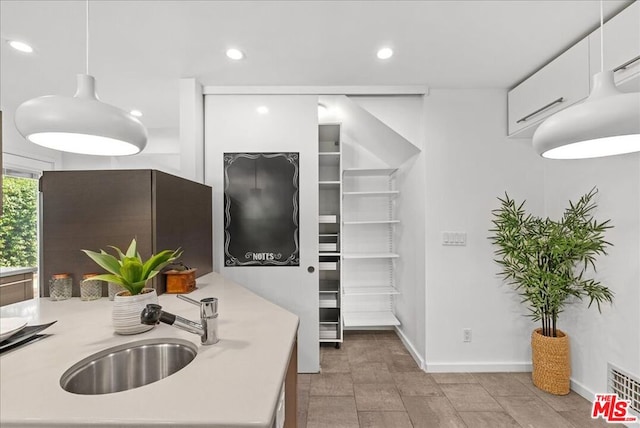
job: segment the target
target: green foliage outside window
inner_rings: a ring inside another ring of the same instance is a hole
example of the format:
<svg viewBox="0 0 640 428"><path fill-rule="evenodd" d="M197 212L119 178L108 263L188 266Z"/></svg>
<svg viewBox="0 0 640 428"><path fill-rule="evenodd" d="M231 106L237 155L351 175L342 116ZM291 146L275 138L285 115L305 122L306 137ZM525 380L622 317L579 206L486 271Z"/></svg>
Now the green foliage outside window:
<svg viewBox="0 0 640 428"><path fill-rule="evenodd" d="M37 180L25 178L14 177L4 175L3 180L3 212L0 218L0 267L37 267L37 212L38 184Z"/></svg>

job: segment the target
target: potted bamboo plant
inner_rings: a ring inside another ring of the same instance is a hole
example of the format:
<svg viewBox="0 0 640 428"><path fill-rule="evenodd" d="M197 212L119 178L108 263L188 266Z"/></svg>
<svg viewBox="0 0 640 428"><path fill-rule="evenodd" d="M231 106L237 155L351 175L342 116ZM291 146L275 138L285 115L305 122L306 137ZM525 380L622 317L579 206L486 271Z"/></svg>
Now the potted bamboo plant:
<svg viewBox="0 0 640 428"><path fill-rule="evenodd" d="M180 257L182 253L181 249L173 250L164 250L143 261L137 249L137 244L134 237L125 253L115 246L110 246L115 252L118 258L101 249L99 253L89 250L81 250L108 273L95 276L91 278L106 281L122 286L125 290L118 292L115 296L112 317L115 331L120 334L138 334L154 327L140 323L140 314L143 308L149 303L158 303L156 289L146 287L148 281L160 273L163 268Z"/></svg>
<svg viewBox="0 0 640 428"><path fill-rule="evenodd" d="M589 270L595 272L597 255L606 255L606 248L611 245L604 237L605 231L611 228L610 220L599 222L592 217L597 205L593 200L598 190L594 188L574 203L570 202L559 222L525 213L524 202L518 204L506 194L504 199L499 197L501 207L492 211L493 216L490 240L495 247L496 262L500 265L500 276L515 288L528 308L533 321L542 323L532 334L532 344L533 382L538 388L557 395L567 395L570 390L570 370L569 337L557 327L558 317L568 303L588 298L590 306L595 302L599 311L602 302L612 302L613 292L598 281L587 277Z"/></svg>

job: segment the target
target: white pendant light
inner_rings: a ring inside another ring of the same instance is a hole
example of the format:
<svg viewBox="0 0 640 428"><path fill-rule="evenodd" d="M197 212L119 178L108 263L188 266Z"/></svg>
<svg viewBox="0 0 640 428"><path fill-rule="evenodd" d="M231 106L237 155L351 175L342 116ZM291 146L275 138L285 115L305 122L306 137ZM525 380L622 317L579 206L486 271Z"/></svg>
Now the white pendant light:
<svg viewBox="0 0 640 428"><path fill-rule="evenodd" d="M92 155L114 156L131 155L138 153L147 145L147 130L139 120L125 111L100 101L95 93L95 78L88 74L89 39L88 22L88 0L86 4L86 32L87 36L86 73L77 75L77 90L74 97L52 96L43 96L26 101L18 107L15 113L15 123L18 130L25 138L34 143L49 148L69 152Z"/></svg>
<svg viewBox="0 0 640 428"><path fill-rule="evenodd" d="M640 151L640 93L623 93L616 88L613 71L602 71L593 76L593 86L591 94L583 103L572 106L549 117L536 130L533 137L533 146L537 153L546 158L555 159L581 159L610 156ZM601 28L601 70L604 63L603 47L604 45L602 0L600 4Z"/></svg>

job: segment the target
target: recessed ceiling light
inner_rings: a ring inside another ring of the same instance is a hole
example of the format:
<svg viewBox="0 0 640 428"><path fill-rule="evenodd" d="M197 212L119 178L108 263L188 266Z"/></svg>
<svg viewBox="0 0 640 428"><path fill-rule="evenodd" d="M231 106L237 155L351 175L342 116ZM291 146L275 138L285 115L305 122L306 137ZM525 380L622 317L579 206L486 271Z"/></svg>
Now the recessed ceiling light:
<svg viewBox="0 0 640 428"><path fill-rule="evenodd" d="M259 106L257 109L257 111L258 113L263 115L268 113L269 111L269 109L265 106Z"/></svg>
<svg viewBox="0 0 640 428"><path fill-rule="evenodd" d="M8 43L12 48L21 52L27 53L31 53L33 52L33 48L29 45L27 43L15 40L9 40Z"/></svg>
<svg viewBox="0 0 640 428"><path fill-rule="evenodd" d="M385 47L386 48L381 48L377 53L377 57L380 59L388 59L393 56L393 51L391 48Z"/></svg>
<svg viewBox="0 0 640 428"><path fill-rule="evenodd" d="M244 53L238 49L234 48L229 48L226 52L227 57L233 60L240 60L244 58Z"/></svg>
<svg viewBox="0 0 640 428"><path fill-rule="evenodd" d="M136 117L141 117L143 115L141 111L139 110L135 110L135 109L130 111L130 114Z"/></svg>

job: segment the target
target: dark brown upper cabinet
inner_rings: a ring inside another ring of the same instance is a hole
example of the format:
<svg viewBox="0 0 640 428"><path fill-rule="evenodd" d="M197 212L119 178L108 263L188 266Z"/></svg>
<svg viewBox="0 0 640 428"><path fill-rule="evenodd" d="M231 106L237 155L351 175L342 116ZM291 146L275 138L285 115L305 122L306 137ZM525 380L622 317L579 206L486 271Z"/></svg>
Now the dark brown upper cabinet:
<svg viewBox="0 0 640 428"><path fill-rule="evenodd" d="M40 190L42 194L42 249L41 296L49 296L48 280L55 273L71 273L73 277L73 296L79 296L79 283L84 273L103 272L100 268L80 250L84 249L112 251L110 245L126 250L133 237L137 239L139 251L143 259L162 250L181 247L184 251L181 259L187 266L197 268L197 277L212 271L213 259L212 234L212 187L154 170L88 170L83 171L45 171L40 180ZM165 275L159 275L151 281L153 286L160 295L166 291Z"/></svg>

